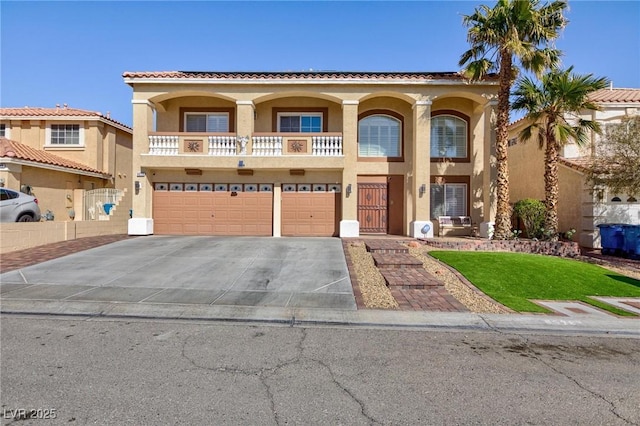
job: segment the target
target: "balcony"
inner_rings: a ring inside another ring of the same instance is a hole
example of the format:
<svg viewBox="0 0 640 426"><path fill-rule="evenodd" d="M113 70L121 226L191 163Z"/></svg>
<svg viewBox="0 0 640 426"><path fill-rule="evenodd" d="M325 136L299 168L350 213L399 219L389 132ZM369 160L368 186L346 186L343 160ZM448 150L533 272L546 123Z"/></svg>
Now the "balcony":
<svg viewBox="0 0 640 426"><path fill-rule="evenodd" d="M220 134L176 133L163 133L155 132L149 134L149 155L160 156L193 155L224 156L242 156L246 155L271 157L276 156L305 156L328 157L341 157L343 153L342 137L341 133L318 133L314 134L306 133L285 134L279 133L256 133L251 137L250 141L230 133Z"/></svg>

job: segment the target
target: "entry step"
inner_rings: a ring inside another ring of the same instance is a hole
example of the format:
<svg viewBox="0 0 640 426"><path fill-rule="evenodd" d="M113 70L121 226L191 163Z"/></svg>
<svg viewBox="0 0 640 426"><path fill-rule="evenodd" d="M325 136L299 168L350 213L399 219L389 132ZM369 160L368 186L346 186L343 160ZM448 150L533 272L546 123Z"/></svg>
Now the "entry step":
<svg viewBox="0 0 640 426"><path fill-rule="evenodd" d="M422 269L423 267L422 262L413 256L407 253L381 253L375 252L371 254L375 264L380 269L405 269L409 268Z"/></svg>
<svg viewBox="0 0 640 426"><path fill-rule="evenodd" d="M443 283L425 270L423 269L379 269L386 282L390 288L412 289L426 289L443 286Z"/></svg>
<svg viewBox="0 0 640 426"><path fill-rule="evenodd" d="M373 240L365 242L366 247L368 252L375 253L408 253L408 247L405 246L395 241L389 240Z"/></svg>

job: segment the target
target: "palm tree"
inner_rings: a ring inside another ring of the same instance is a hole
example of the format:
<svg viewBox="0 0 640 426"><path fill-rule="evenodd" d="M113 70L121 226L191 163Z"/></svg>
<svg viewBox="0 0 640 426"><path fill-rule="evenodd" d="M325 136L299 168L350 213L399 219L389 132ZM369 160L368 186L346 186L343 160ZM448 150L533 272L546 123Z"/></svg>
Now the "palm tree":
<svg viewBox="0 0 640 426"><path fill-rule="evenodd" d="M595 78L592 74L580 75L573 73L573 66L565 70L553 70L543 76L540 84L527 77L521 79L517 82L514 97L513 108L524 111L530 124L521 131L519 138L526 142L536 135L541 148L545 147L545 170L544 174L545 188L545 234L552 241L558 241L558 215L557 211L558 195L558 161L561 147L573 139L579 147L589 143L592 132L600 133L600 126L598 122L582 118L580 112L586 110L600 110L599 106L589 100L589 95L594 91L605 88L609 84L606 78Z"/></svg>
<svg viewBox="0 0 640 426"><path fill-rule="evenodd" d="M557 66L559 62L560 51L548 46L558 35L567 22L563 14L568 5L565 0L559 0L540 6L539 0L498 0L493 9L483 5L475 9L474 14L463 16L463 24L468 27L467 39L471 48L462 55L459 64L463 69L464 74L472 80L479 80L493 72L497 72L499 85L496 126L497 181L496 185L497 205L494 239L507 239L511 233L511 208L509 202L509 180L507 159L510 106L509 99L511 88L519 72L517 61L525 71L530 71L539 76L546 69Z"/></svg>

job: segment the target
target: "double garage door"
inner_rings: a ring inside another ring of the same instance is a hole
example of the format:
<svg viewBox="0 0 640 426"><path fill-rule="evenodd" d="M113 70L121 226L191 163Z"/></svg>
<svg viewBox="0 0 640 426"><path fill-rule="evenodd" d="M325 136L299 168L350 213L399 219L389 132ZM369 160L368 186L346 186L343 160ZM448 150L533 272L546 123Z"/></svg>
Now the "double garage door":
<svg viewBox="0 0 640 426"><path fill-rule="evenodd" d="M186 235L273 236L274 214L273 184L206 184L156 183L154 187L153 204L154 234ZM281 203L281 232L283 236L333 236L338 234L339 193L333 191L326 185L306 185L284 184Z"/></svg>

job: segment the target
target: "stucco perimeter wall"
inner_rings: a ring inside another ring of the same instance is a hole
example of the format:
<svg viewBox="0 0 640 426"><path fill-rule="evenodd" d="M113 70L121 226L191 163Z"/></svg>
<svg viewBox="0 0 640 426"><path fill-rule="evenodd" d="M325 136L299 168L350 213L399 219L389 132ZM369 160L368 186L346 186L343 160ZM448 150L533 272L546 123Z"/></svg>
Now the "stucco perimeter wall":
<svg viewBox="0 0 640 426"><path fill-rule="evenodd" d="M50 221L15 223L1 223L0 228L0 255L14 251L26 249L42 245L81 238L106 235L128 234L129 210L121 204L113 208L110 220L87 221ZM125 205L131 205L128 200ZM124 197L131 199L130 195Z"/></svg>
<svg viewBox="0 0 640 426"><path fill-rule="evenodd" d="M9 223L3 223L0 229L0 254L31 248L47 244L87 237L104 235L127 234L127 220L111 220L109 221L93 221L61 222L51 221L43 222Z"/></svg>

